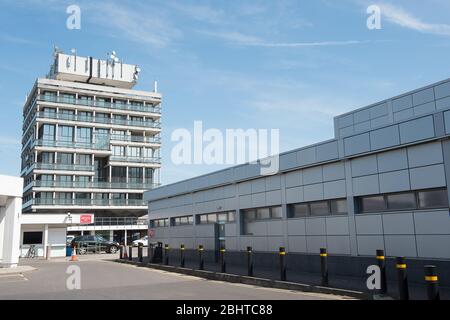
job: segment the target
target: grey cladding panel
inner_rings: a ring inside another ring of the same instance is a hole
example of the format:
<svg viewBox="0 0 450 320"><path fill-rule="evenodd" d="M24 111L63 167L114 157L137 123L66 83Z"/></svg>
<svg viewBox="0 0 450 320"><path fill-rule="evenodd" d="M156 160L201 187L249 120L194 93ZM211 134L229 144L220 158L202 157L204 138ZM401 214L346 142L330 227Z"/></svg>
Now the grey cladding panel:
<svg viewBox="0 0 450 320"><path fill-rule="evenodd" d="M370 111L371 119L373 119L381 117L387 115L388 113L387 103L382 103L384 104L377 105L370 108Z"/></svg>
<svg viewBox="0 0 450 320"><path fill-rule="evenodd" d="M349 114L349 115L339 117L338 119L339 127L342 128L347 127L353 125L353 114Z"/></svg>
<svg viewBox="0 0 450 320"><path fill-rule="evenodd" d="M367 175L374 174L378 173L377 164L377 159L376 155L370 155L372 156L368 156L356 158L351 161L351 164L352 176L355 177Z"/></svg>
<svg viewBox="0 0 450 320"><path fill-rule="evenodd" d="M377 130L370 132L371 149L376 150L390 147L395 146L400 144L400 139L398 125L392 126Z"/></svg>
<svg viewBox="0 0 450 320"><path fill-rule="evenodd" d="M385 173L379 175L380 191L382 193L390 193L403 191L410 190L409 171L407 170L403 170L401 171L396 171Z"/></svg>
<svg viewBox="0 0 450 320"><path fill-rule="evenodd" d="M291 153L284 154L280 156L280 169L283 170L290 169L298 166L297 161L297 152L289 152Z"/></svg>
<svg viewBox="0 0 450 320"><path fill-rule="evenodd" d="M444 98L450 96L450 81L445 83L444 83L435 87L435 95L436 99L439 99Z"/></svg>
<svg viewBox="0 0 450 320"><path fill-rule="evenodd" d="M332 164L324 165L323 168L323 177L324 181L330 181L342 179L345 179L345 168L343 162L337 162Z"/></svg>
<svg viewBox="0 0 450 320"><path fill-rule="evenodd" d="M304 165L311 164L316 162L316 147L313 147L309 148L298 151L297 156L298 161L298 165Z"/></svg>
<svg viewBox="0 0 450 320"><path fill-rule="evenodd" d="M338 145L337 141L335 141L328 143L319 145L316 147L317 157L317 161L321 162L338 158Z"/></svg>
<svg viewBox="0 0 450 320"><path fill-rule="evenodd" d="M303 183L302 175L302 171L295 171L293 172L292 172L285 174L285 180L286 186L287 188L292 187L301 186Z"/></svg>
<svg viewBox="0 0 450 320"><path fill-rule="evenodd" d="M416 168L410 170L411 188L413 189L417 189L436 188L446 186L445 171L443 165L435 165L431 166Z"/></svg>
<svg viewBox="0 0 450 320"><path fill-rule="evenodd" d="M378 169L380 173L384 172L404 169L408 169L408 164L407 153L405 148L400 149L387 152L381 153L377 155L378 165Z"/></svg>
<svg viewBox="0 0 450 320"><path fill-rule="evenodd" d="M428 116L422 118L413 120L400 124L400 133L401 143L403 144L431 138L435 137L433 116Z"/></svg>
<svg viewBox="0 0 450 320"><path fill-rule="evenodd" d="M369 133L364 133L366 134L362 134L346 138L344 140L345 155L352 155L366 152L370 151L370 142Z"/></svg>
<svg viewBox="0 0 450 320"><path fill-rule="evenodd" d="M415 146L408 148L408 154L409 166L413 168L414 167L424 166L429 165L441 163L443 162L443 158L442 147L440 142L434 142L432 143L428 143Z"/></svg>
<svg viewBox="0 0 450 320"><path fill-rule="evenodd" d="M413 94L413 105L416 106L430 102L434 100L434 93L433 88L429 88Z"/></svg>
<svg viewBox="0 0 450 320"><path fill-rule="evenodd" d="M354 121L355 123L359 123L366 122L370 120L370 111L369 109L365 109L354 113Z"/></svg>
<svg viewBox="0 0 450 320"><path fill-rule="evenodd" d="M394 112L398 112L405 109L412 108L413 106L412 99L412 95L409 95L393 100L392 103L393 110Z"/></svg>
<svg viewBox="0 0 450 320"><path fill-rule="evenodd" d="M318 183L323 181L322 167L320 166L315 166L317 167L308 168L303 170L303 182L305 185L310 184Z"/></svg>

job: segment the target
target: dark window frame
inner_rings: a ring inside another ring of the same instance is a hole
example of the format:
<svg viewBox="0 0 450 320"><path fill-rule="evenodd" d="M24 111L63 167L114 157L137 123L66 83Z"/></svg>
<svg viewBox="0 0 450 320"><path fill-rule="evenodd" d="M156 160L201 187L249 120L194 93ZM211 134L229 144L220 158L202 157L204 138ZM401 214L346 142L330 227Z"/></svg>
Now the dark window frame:
<svg viewBox="0 0 450 320"><path fill-rule="evenodd" d="M423 192L432 191L447 191L447 188L432 188L430 189L424 189L408 191L398 192L393 193L377 194L367 195L359 197L356 200L357 207L356 214L384 213L392 212L413 211L435 209L443 209L448 208L449 200L447 196L447 206L439 206L421 207L419 199L419 193ZM388 204L388 196L392 195L396 195L399 194L414 194L415 200L415 208L393 209L389 209ZM370 197L374 197L376 196L382 196L384 200L384 209L375 211L364 211L362 204L362 199Z"/></svg>

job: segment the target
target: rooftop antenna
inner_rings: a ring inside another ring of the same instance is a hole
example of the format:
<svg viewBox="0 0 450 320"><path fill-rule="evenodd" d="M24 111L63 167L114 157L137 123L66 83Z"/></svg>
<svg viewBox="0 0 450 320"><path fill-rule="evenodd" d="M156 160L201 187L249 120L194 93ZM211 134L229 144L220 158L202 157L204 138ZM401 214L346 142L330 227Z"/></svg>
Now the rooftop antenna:
<svg viewBox="0 0 450 320"><path fill-rule="evenodd" d="M118 63L120 63L120 59L119 59L115 50L114 49L110 55L108 60L110 60L112 68L112 78L114 78L114 73L115 65Z"/></svg>
<svg viewBox="0 0 450 320"><path fill-rule="evenodd" d="M158 91L158 83L155 79L154 84L154 93L157 93Z"/></svg>
<svg viewBox="0 0 450 320"><path fill-rule="evenodd" d="M139 75L141 71L141 68L139 66L135 66L135 71L133 77L133 78L136 83L139 78Z"/></svg>

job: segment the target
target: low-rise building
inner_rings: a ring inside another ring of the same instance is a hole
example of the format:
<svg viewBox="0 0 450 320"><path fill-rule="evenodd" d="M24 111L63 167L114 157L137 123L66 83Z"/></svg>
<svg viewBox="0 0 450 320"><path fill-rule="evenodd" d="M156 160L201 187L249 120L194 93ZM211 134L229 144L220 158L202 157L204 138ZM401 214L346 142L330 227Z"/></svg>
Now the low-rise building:
<svg viewBox="0 0 450 320"><path fill-rule="evenodd" d="M145 200L149 202L150 235L156 240L176 248L183 244L190 250L202 245L211 252L217 253L220 247L225 247L228 253L242 253L249 246L262 255L276 253L282 245L290 255L292 261L319 254L320 248L326 248L332 256L360 258L374 256L377 249L384 249L387 256L401 256L420 260L429 259L450 260L450 225L449 206L450 156L450 80L445 80L336 117L334 121L335 137L330 140L283 153L279 156L280 172L271 176L261 176L260 163L245 164L165 186L146 192ZM355 270L347 265L344 258L339 264L348 270Z"/></svg>

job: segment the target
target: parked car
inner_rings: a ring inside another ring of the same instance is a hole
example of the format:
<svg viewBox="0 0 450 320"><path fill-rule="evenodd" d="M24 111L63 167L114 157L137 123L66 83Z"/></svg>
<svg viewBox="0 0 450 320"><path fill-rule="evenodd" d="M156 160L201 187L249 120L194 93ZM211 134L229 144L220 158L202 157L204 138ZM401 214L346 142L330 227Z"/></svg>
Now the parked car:
<svg viewBox="0 0 450 320"><path fill-rule="evenodd" d="M105 240L102 236L95 235L84 235L82 236L78 236L73 239L71 243L72 247L76 244L77 249L77 253L81 254L85 254L91 251L96 251L98 250L113 254L117 252L119 248L119 243L112 241Z"/></svg>
<svg viewBox="0 0 450 320"><path fill-rule="evenodd" d="M144 236L143 238L139 239L133 241L132 244L134 246L139 246L139 245L141 242L143 246L148 246L148 236Z"/></svg>

